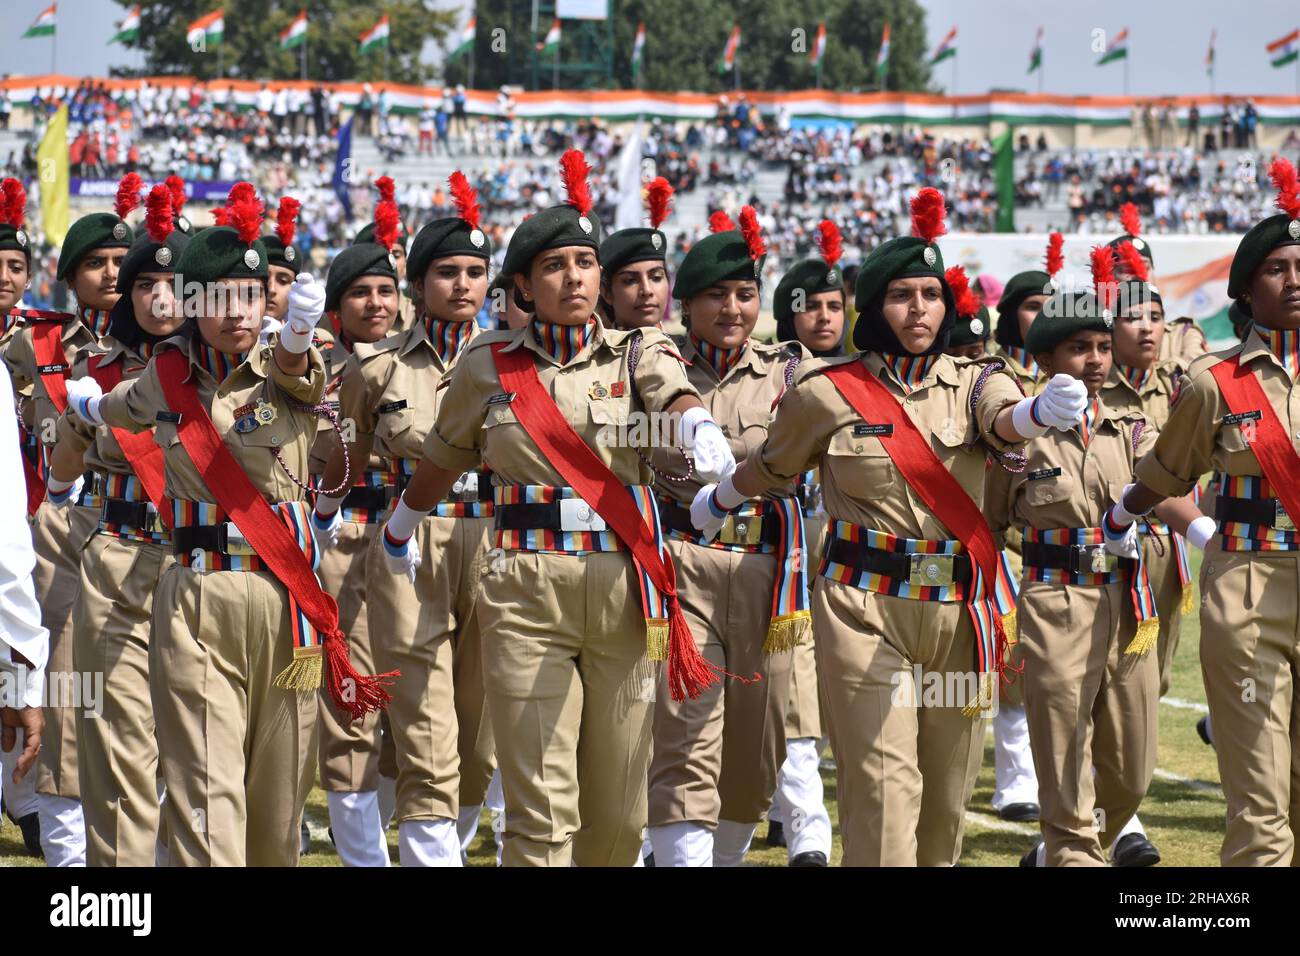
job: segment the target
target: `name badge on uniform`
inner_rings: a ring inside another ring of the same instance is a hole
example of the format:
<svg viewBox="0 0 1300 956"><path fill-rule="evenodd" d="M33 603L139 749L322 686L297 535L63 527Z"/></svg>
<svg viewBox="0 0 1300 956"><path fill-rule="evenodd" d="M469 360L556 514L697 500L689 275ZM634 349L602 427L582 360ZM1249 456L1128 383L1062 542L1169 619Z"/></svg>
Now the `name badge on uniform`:
<svg viewBox="0 0 1300 956"><path fill-rule="evenodd" d="M1258 421L1262 419L1262 413L1259 409L1250 411L1225 415L1223 419L1223 425L1238 425L1248 421Z"/></svg>
<svg viewBox="0 0 1300 956"><path fill-rule="evenodd" d="M181 414L169 411L157 411L155 417L156 421L166 423L179 424L181 420Z"/></svg>
<svg viewBox="0 0 1300 956"><path fill-rule="evenodd" d="M504 392L492 395L486 399L486 405L490 406L497 405L508 404L512 403L517 394L513 392Z"/></svg>
<svg viewBox="0 0 1300 956"><path fill-rule="evenodd" d="M853 426L853 437L859 437L870 436L879 437L892 436L894 427L892 423L882 424L878 424L862 423Z"/></svg>
<svg viewBox="0 0 1300 956"><path fill-rule="evenodd" d="M602 400L610 397L611 393L609 387L596 382L588 390L589 398L594 401Z"/></svg>
<svg viewBox="0 0 1300 956"><path fill-rule="evenodd" d="M1035 470L1028 473L1027 477L1029 481L1041 480L1060 476L1062 473L1062 467L1054 467Z"/></svg>
<svg viewBox="0 0 1300 956"><path fill-rule="evenodd" d="M70 365L60 363L60 364L37 365L38 374L42 375L69 371Z"/></svg>
<svg viewBox="0 0 1300 956"><path fill-rule="evenodd" d="M402 399L379 405L377 411L382 414L394 412L402 410L407 407L407 401Z"/></svg>

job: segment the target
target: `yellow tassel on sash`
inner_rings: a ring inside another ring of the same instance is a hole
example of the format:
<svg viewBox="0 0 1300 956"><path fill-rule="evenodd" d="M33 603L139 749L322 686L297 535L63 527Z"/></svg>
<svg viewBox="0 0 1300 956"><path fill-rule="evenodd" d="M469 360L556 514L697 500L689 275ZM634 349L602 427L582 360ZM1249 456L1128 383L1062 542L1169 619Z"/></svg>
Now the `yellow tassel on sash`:
<svg viewBox="0 0 1300 956"><path fill-rule="evenodd" d="M1182 599L1180 607L1181 614L1185 615L1190 614L1193 609L1195 601L1194 593L1194 589L1191 583L1190 583L1182 589Z"/></svg>
<svg viewBox="0 0 1300 956"><path fill-rule="evenodd" d="M972 720L991 715L993 704L994 683L996 676L992 671L979 674L977 700L970 703L963 707L961 713Z"/></svg>
<svg viewBox="0 0 1300 956"><path fill-rule="evenodd" d="M662 662L667 660L668 656L669 636L669 619L646 619L646 633L647 655L649 660Z"/></svg>
<svg viewBox="0 0 1300 956"><path fill-rule="evenodd" d="M1138 623L1136 634L1123 653L1127 654L1140 655L1148 653L1157 644L1160 625L1158 617L1152 617Z"/></svg>
<svg viewBox="0 0 1300 956"><path fill-rule="evenodd" d="M1009 647L1018 643L1018 617L1017 610L1013 608L1010 612L1002 615L1003 624L1006 637L1007 646Z"/></svg>
<svg viewBox="0 0 1300 956"><path fill-rule="evenodd" d="M797 645L804 643L810 632L811 626L811 612L805 609L771 618L762 649L763 654L768 654L792 650Z"/></svg>
<svg viewBox="0 0 1300 956"><path fill-rule="evenodd" d="M287 690L306 691L318 690L322 686L323 676L323 649L321 645L294 648L294 660L275 677L273 685Z"/></svg>

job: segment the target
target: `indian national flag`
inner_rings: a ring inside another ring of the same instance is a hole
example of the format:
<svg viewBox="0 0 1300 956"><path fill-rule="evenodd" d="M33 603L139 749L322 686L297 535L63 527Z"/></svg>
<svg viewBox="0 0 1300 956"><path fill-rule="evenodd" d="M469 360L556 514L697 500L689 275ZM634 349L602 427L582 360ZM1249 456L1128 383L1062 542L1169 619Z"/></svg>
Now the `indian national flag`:
<svg viewBox="0 0 1300 956"><path fill-rule="evenodd" d="M219 9L191 23L187 29L186 39L188 44L193 47L201 43L208 45L222 43L224 34L224 10Z"/></svg>
<svg viewBox="0 0 1300 956"><path fill-rule="evenodd" d="M719 63L719 72L724 73L733 69L741 37L741 27L736 23L731 31Z"/></svg>
<svg viewBox="0 0 1300 956"><path fill-rule="evenodd" d="M138 40L140 21L140 7L136 4L119 25L116 33L109 42L117 42L125 44Z"/></svg>
<svg viewBox="0 0 1300 956"><path fill-rule="evenodd" d="M474 44L476 33L476 17L471 17L462 31L457 48L450 54L453 58L470 52Z"/></svg>
<svg viewBox="0 0 1300 956"><path fill-rule="evenodd" d="M884 27L881 44L876 63L876 72L883 77L886 71L888 63L890 47L890 26L887 22Z"/></svg>
<svg viewBox="0 0 1300 956"><path fill-rule="evenodd" d="M810 61L815 68L820 67L821 62L824 55L826 43L826 32L824 22L819 23L814 43L810 52Z"/></svg>
<svg viewBox="0 0 1300 956"><path fill-rule="evenodd" d="M637 31L635 36L631 62L632 71L635 75L642 69L643 57L646 35L646 29L645 24L642 20L638 25Z"/></svg>
<svg viewBox="0 0 1300 956"><path fill-rule="evenodd" d="M55 29L56 3L52 3L48 8L41 12L23 35L24 38L48 36L54 35Z"/></svg>
<svg viewBox="0 0 1300 956"><path fill-rule="evenodd" d="M308 24L307 12L304 8L284 30L280 32L280 48L285 49L296 47L302 44L306 39Z"/></svg>
<svg viewBox="0 0 1300 956"><path fill-rule="evenodd" d="M929 65L934 66L945 59L956 55L955 41L957 36L957 29L955 26L950 29L948 33L940 43L932 55Z"/></svg>
<svg viewBox="0 0 1300 956"><path fill-rule="evenodd" d="M1127 58L1127 51L1128 29L1124 28L1115 36L1096 65L1103 65L1118 60Z"/></svg>
<svg viewBox="0 0 1300 956"><path fill-rule="evenodd" d="M1206 71L1208 76L1212 76L1214 71L1215 51L1215 43L1217 31L1212 29L1212 31L1206 58Z"/></svg>
<svg viewBox="0 0 1300 956"><path fill-rule="evenodd" d="M389 19L385 13L371 29L360 35L359 53L368 53L380 48L389 46Z"/></svg>
<svg viewBox="0 0 1300 956"><path fill-rule="evenodd" d="M1300 44L1300 29L1296 29L1269 44L1267 48L1273 67L1281 67L1296 61Z"/></svg>
<svg viewBox="0 0 1300 956"><path fill-rule="evenodd" d="M1042 47L1044 31L1043 27L1039 26L1037 30L1034 46L1031 52L1031 56L1029 66L1027 73L1032 73L1042 68L1042 57L1043 51Z"/></svg>
<svg viewBox="0 0 1300 956"><path fill-rule="evenodd" d="M558 52L561 40L561 25L560 20L556 18L549 29L541 45L541 52L543 56L548 55L553 55L558 56Z"/></svg>

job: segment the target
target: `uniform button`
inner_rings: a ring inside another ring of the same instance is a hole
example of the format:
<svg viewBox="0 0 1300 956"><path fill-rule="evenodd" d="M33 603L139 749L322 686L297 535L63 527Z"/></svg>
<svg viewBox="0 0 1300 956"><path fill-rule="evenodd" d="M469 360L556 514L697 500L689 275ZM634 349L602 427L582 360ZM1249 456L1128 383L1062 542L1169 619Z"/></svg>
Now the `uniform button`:
<svg viewBox="0 0 1300 956"><path fill-rule="evenodd" d="M271 441L271 445L278 445L280 442L280 438L277 436L272 436Z"/></svg>
<svg viewBox="0 0 1300 956"><path fill-rule="evenodd" d="M495 414L495 419L497 423L502 423L505 419L505 413L499 409Z"/></svg>
<svg viewBox="0 0 1300 956"><path fill-rule="evenodd" d="M858 444L854 446L854 451L859 454L863 452L863 444Z"/></svg>
<svg viewBox="0 0 1300 956"><path fill-rule="evenodd" d="M1054 498L1053 494L1049 493L1048 492L1045 496L1045 500L1050 502L1050 501L1054 500Z"/></svg>

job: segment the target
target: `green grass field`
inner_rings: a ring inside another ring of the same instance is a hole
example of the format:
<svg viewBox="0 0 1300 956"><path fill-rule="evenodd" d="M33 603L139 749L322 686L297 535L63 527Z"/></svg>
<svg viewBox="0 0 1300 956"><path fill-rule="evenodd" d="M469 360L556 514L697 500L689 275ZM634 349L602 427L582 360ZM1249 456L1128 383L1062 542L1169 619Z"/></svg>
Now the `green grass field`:
<svg viewBox="0 0 1300 956"><path fill-rule="evenodd" d="M1203 711L1204 697L1199 661L1199 623L1195 612L1184 619L1170 692L1160 708L1159 754L1155 776L1139 814L1152 841L1158 846L1165 866L1217 866L1224 821L1224 804L1214 752L1200 741L1194 725ZM984 762L968 813L962 865L967 866L1015 866L1021 854L1037 840L1037 826L999 821L990 805L993 788L993 746L991 730L987 737ZM324 792L317 788L311 793L306 812L312 835L312 852L301 859L304 866L337 866L341 864L327 836L328 815ZM42 862L24 855L17 828L6 820L0 822L0 865L38 865ZM470 865L490 866L495 863L490 821L486 811L470 855ZM756 866L784 866L786 850L767 847L763 840L766 824L761 824L747 863ZM828 753L822 765L826 799L835 832L832 864L837 863L840 855L835 780ZM397 861L396 828L389 831L390 857ZM1193 553L1193 572L1199 571L1199 553Z"/></svg>

